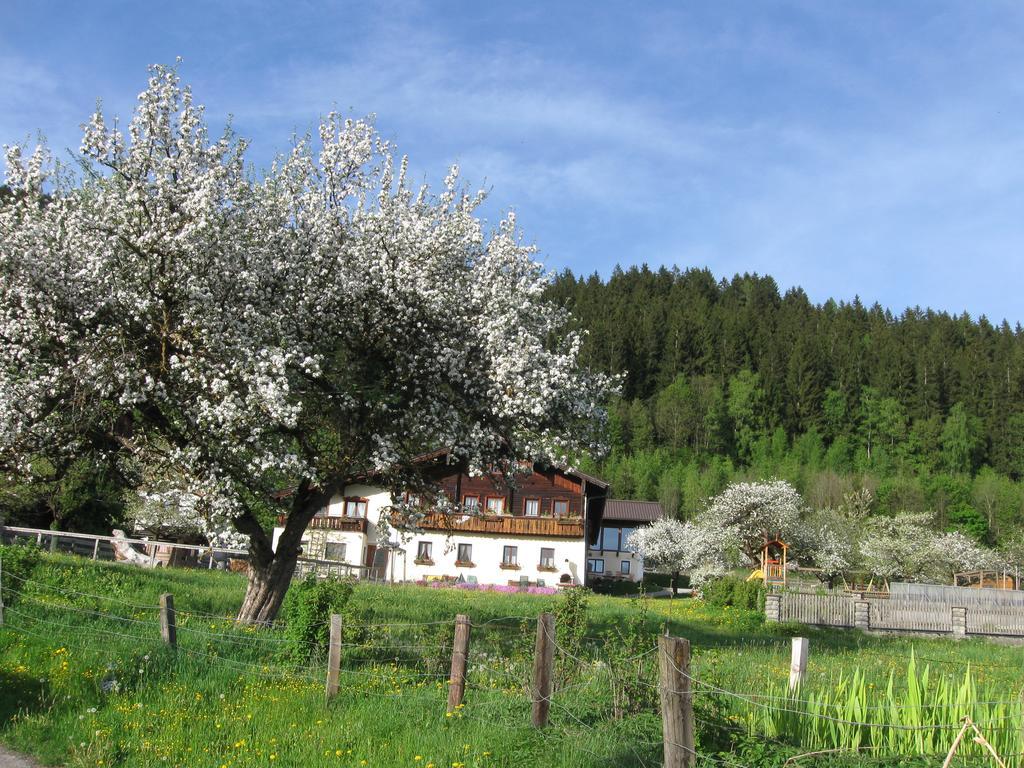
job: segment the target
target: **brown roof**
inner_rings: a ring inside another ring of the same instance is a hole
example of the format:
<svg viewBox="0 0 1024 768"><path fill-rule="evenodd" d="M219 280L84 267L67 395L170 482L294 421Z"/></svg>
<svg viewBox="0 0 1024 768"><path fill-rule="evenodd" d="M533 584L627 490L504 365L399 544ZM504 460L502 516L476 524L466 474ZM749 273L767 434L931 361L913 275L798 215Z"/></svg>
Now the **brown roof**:
<svg viewBox="0 0 1024 768"><path fill-rule="evenodd" d="M575 469L570 469L565 466L556 464L551 466L567 475L572 475L591 484L595 485L603 489L609 489L609 482ZM414 464L437 459L446 456L450 453L450 449L446 448L440 448L433 451L417 456L413 459ZM535 464L535 467L544 465Z"/></svg>
<svg viewBox="0 0 1024 768"><path fill-rule="evenodd" d="M604 489L609 488L609 483L601 479L577 470L569 470L562 467L557 467L567 474L574 475L592 484Z"/></svg>
<svg viewBox="0 0 1024 768"><path fill-rule="evenodd" d="M605 501L603 517L604 521L652 522L663 517L663 511L660 502L628 500L617 500L609 499Z"/></svg>

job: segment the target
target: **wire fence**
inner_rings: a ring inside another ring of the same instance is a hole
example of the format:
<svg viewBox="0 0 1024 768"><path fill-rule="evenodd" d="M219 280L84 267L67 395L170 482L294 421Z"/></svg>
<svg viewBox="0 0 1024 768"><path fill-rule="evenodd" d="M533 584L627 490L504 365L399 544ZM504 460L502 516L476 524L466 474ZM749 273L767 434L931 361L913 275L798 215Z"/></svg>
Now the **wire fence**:
<svg viewBox="0 0 1024 768"><path fill-rule="evenodd" d="M597 764L631 764L641 768L658 765L672 752L683 755L683 765L749 767L738 754L729 752L729 740L716 746L712 734L730 733L733 743L755 736L806 763L817 754L870 752L894 759L921 756L925 752L901 751L895 747L922 733L930 746L951 742L966 717L1001 749L1005 766L1021 766L1023 709L1019 697L971 699L958 708L917 702L858 703L853 717L822 707L822 699L802 696L799 688L788 695L733 690L700 674L699 663L681 665L651 636L643 646L607 648L608 638L545 630L536 616L508 616L468 622L475 640L464 648L466 689L473 713L481 717L518 708L523 712L543 702L551 708L540 738L572 743ZM8 573L2 574L8 604L3 606L1 631L88 651L111 653L118 642L135 652L165 647L166 607L90 593ZM402 700L409 683L437 691L438 703L454 681L450 663L459 649L450 631L455 623L450 619L406 622L349 620L344 629L360 639L333 638L341 659L333 669L346 695ZM297 680L312 686L324 684L332 669L323 641L288 637L282 627L216 629L223 616L184 609L175 611L174 653L181 662L219 666L255 680ZM814 723L806 728L850 730L875 743L799 753L800 743L790 735L758 728L769 716ZM683 700L682 709L698 739L679 741L665 725L667 700ZM616 755L594 749L607 740L594 737L610 722L628 724L637 722L635 736L621 741ZM556 675L549 693L537 692L537 649L549 643ZM303 650L302 662L286 661L282 650ZM537 629L537 634L506 636L510 627ZM519 644L518 654L495 650L510 642ZM977 747L973 742L964 745L966 754ZM947 718L939 722L932 717L940 712ZM947 758L937 749L926 754ZM329 620L314 625L327 629ZM866 760L882 756L864 754Z"/></svg>

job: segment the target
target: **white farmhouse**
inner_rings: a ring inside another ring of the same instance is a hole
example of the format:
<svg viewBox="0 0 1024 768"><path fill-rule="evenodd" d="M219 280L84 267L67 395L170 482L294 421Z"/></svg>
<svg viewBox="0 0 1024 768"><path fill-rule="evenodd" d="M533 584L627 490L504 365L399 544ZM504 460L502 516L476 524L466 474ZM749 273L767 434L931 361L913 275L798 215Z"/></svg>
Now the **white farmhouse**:
<svg viewBox="0 0 1024 768"><path fill-rule="evenodd" d="M399 500L370 481L345 487L312 520L302 540L303 557L346 564L353 575L391 581L454 580L488 585L545 586L584 584L602 574L588 574L588 549L599 545L608 489L607 482L580 472L536 465L531 472L518 478L513 489L489 477L470 476L453 468L439 478L440 487L450 500L458 502L466 514L428 513L413 532L380 525L383 514ZM632 572L638 580L644 571L638 562ZM275 548L283 527L274 530Z"/></svg>

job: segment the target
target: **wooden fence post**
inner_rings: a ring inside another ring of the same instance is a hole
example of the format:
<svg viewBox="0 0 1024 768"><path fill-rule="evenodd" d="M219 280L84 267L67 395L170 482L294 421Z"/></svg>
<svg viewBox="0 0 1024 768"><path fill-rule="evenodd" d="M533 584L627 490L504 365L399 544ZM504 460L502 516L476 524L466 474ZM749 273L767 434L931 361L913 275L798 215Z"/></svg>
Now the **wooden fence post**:
<svg viewBox="0 0 1024 768"><path fill-rule="evenodd" d="M332 613L330 621L330 634L326 686L325 693L328 700L336 696L339 690L339 683L341 659L342 637L342 615Z"/></svg>
<svg viewBox="0 0 1024 768"><path fill-rule="evenodd" d="M92 557L93 561L98 559L98 552L100 543L100 539L97 537L94 542Z"/></svg>
<svg viewBox="0 0 1024 768"><path fill-rule="evenodd" d="M468 616L464 614L458 614L456 619L450 671L447 707L447 712L452 712L462 703L465 691L466 673L471 622Z"/></svg>
<svg viewBox="0 0 1024 768"><path fill-rule="evenodd" d="M799 637L792 637L791 663L789 683L790 690L795 690L802 682L806 671L808 658L808 648L809 642L807 638Z"/></svg>
<svg viewBox="0 0 1024 768"><path fill-rule="evenodd" d="M532 680L532 703L531 722L534 727L542 728L547 725L552 691L555 638L555 622L553 614L545 612L538 616Z"/></svg>
<svg viewBox="0 0 1024 768"><path fill-rule="evenodd" d="M176 620L173 599L173 595L169 593L163 593L160 597L160 622L162 639L167 644L176 649Z"/></svg>
<svg viewBox="0 0 1024 768"><path fill-rule="evenodd" d="M659 638L660 695L663 726L664 768L689 768L695 764L694 726L690 672L690 645L688 640L664 635Z"/></svg>

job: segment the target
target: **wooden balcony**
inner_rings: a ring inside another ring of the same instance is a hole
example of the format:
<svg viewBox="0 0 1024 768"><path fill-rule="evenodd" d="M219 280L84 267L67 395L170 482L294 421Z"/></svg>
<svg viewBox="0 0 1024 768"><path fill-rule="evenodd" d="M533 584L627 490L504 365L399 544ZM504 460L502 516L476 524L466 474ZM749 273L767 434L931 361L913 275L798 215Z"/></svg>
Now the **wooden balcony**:
<svg viewBox="0 0 1024 768"><path fill-rule="evenodd" d="M367 534L367 519L363 518L332 516L321 516L317 515L310 522L308 528L352 532L363 534ZM278 526L284 526L286 519L286 515L278 515Z"/></svg>
<svg viewBox="0 0 1024 768"><path fill-rule="evenodd" d="M516 536L532 536L552 538L584 538L584 521L580 518L531 517L506 515L450 515L435 513L426 516L419 524L422 529L449 532L466 532Z"/></svg>

